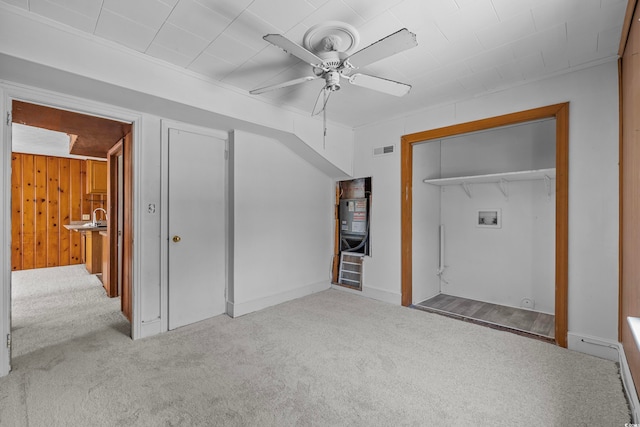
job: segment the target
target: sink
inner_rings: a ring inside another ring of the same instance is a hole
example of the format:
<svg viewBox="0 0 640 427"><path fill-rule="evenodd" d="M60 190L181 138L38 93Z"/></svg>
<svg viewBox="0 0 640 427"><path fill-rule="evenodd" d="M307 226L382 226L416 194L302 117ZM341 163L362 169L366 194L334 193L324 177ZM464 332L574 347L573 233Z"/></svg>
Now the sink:
<svg viewBox="0 0 640 427"><path fill-rule="evenodd" d="M107 226L106 221L97 221L96 223L90 222L83 224L82 227L99 228L103 227L106 228Z"/></svg>

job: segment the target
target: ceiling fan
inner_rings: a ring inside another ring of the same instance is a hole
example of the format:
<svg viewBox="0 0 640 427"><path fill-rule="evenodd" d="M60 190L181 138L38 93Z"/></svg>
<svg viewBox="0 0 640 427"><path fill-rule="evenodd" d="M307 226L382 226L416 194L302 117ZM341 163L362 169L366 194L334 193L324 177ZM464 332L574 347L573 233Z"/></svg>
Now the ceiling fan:
<svg viewBox="0 0 640 427"><path fill-rule="evenodd" d="M350 25L340 22L332 21L311 27L305 34L303 42L304 47L288 39L280 34L269 34L262 37L266 41L308 63L312 68L314 74L279 83L251 90L250 94L259 94L299 84L318 79L324 79L325 84L321 92L325 94L325 100L323 104L323 111L329 94L340 89L342 78L354 85L374 90L394 96L405 96L412 87L407 84L383 78L360 73L355 71L365 66L413 47L417 46L416 35L404 28L383 38L376 42L352 54L359 41L359 36L356 29Z"/></svg>

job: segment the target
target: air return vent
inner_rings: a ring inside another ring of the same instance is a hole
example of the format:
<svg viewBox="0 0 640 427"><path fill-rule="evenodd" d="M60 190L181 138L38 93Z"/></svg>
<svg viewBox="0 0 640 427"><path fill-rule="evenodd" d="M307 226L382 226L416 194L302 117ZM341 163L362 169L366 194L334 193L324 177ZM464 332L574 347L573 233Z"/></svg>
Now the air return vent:
<svg viewBox="0 0 640 427"><path fill-rule="evenodd" d="M395 145L390 145L386 146L374 148L373 152L373 156L376 157L392 154L394 153L395 149Z"/></svg>

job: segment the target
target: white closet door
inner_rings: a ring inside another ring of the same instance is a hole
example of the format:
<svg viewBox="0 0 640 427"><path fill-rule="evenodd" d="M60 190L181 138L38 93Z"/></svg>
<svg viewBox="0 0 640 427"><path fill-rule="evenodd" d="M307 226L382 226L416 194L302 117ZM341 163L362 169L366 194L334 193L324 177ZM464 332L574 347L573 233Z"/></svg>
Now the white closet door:
<svg viewBox="0 0 640 427"><path fill-rule="evenodd" d="M168 205L169 242L168 306L169 330L225 313L225 214L226 210L225 201L225 141L211 136L169 128L168 157L169 170Z"/></svg>

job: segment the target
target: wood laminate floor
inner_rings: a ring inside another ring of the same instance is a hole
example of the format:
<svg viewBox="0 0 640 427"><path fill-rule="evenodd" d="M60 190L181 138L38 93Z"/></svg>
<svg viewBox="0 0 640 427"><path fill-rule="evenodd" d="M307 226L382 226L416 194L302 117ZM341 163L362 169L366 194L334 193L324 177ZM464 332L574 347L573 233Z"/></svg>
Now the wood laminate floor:
<svg viewBox="0 0 640 427"><path fill-rule="evenodd" d="M555 326L554 315L523 309L498 305L444 294L440 294L415 305L416 308L471 320L476 322L508 329L553 340Z"/></svg>

